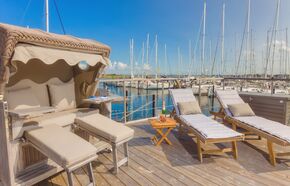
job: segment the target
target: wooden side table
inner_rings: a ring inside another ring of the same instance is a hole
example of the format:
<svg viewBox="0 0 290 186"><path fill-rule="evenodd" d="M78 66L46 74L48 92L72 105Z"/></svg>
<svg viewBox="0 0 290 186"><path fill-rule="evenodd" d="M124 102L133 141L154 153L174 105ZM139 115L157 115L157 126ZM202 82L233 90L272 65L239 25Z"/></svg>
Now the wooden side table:
<svg viewBox="0 0 290 186"><path fill-rule="evenodd" d="M176 121L174 119L170 118L166 118L166 121L164 122L162 122L157 119L150 119L149 121L152 127L152 128L156 130L156 134L152 139L152 140L156 145L157 146L158 146L164 141L168 143L166 144L173 145L167 137L171 130L175 128L176 126ZM165 131L163 130L166 129Z"/></svg>

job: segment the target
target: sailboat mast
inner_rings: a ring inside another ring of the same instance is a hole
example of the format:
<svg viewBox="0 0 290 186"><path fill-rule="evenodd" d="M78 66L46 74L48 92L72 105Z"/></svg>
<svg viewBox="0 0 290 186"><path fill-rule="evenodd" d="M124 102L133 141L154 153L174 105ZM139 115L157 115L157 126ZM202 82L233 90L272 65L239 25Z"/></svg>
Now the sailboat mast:
<svg viewBox="0 0 290 186"><path fill-rule="evenodd" d="M276 18L275 22L276 20L276 22L274 30L274 37L273 42L274 40L273 47L272 63L271 66L271 78L273 77L274 71L274 65L275 57L276 41L277 29L279 25L279 21L280 9L280 2L282 1L278 0L277 5Z"/></svg>
<svg viewBox="0 0 290 186"><path fill-rule="evenodd" d="M167 73L168 67L167 54L167 46L165 43L164 48L164 53L165 67L165 74L166 76L170 73L168 71Z"/></svg>
<svg viewBox="0 0 290 186"><path fill-rule="evenodd" d="M142 75L142 78L144 78L144 69L143 71L144 67L144 61L145 49L145 45L143 41L142 44L142 60L141 58L142 69L141 67L142 73L141 71Z"/></svg>
<svg viewBox="0 0 290 186"><path fill-rule="evenodd" d="M288 28L286 28L286 47L285 56L286 54L285 59L285 75L286 77L289 72L288 71L289 66L287 65L289 65L288 62L288 52L289 54L288 47Z"/></svg>
<svg viewBox="0 0 290 186"><path fill-rule="evenodd" d="M147 34L147 37L146 46L147 44L146 49L146 65L149 66L149 44L150 36L151 35Z"/></svg>
<svg viewBox="0 0 290 186"><path fill-rule="evenodd" d="M204 73L205 57L205 37L206 21L206 0L204 0L204 5L203 20L203 25L202 40L202 57L201 62L202 60L201 71L201 75L205 74Z"/></svg>
<svg viewBox="0 0 290 186"><path fill-rule="evenodd" d="M130 60L131 74L131 78L134 78L133 68L134 62L134 39L131 39L130 42Z"/></svg>
<svg viewBox="0 0 290 186"><path fill-rule="evenodd" d="M251 0L248 0L248 6L247 21L247 32L246 37L247 35L246 44L246 55L245 70L245 77L247 74L247 70L249 63L249 54L250 46L249 48L250 42L250 22L251 6Z"/></svg>
<svg viewBox="0 0 290 186"><path fill-rule="evenodd" d="M212 40L210 40L209 47L209 59L211 65L212 63L211 64L212 61ZM210 74L207 75L212 75L211 71L210 73L209 71ZM211 67L211 69L212 69L212 68Z"/></svg>
<svg viewBox="0 0 290 186"><path fill-rule="evenodd" d="M189 41L189 70L188 77L189 79L191 75L192 63L192 44L190 39Z"/></svg>
<svg viewBox="0 0 290 186"><path fill-rule="evenodd" d="M46 32L49 32L49 0L45 0L45 11L46 25Z"/></svg>
<svg viewBox="0 0 290 186"><path fill-rule="evenodd" d="M221 51L221 75L223 75L224 71L224 40L225 24L225 3L223 3L222 19L222 36Z"/></svg>
<svg viewBox="0 0 290 186"><path fill-rule="evenodd" d="M180 57L181 59L180 54L180 48L179 47L177 48L178 52L177 50L178 54L178 66L177 71L178 69L178 75L180 79Z"/></svg>
<svg viewBox="0 0 290 186"><path fill-rule="evenodd" d="M155 60L156 70L155 77L157 80L158 76L158 70L159 72L158 63L158 37L156 34L155 39Z"/></svg>

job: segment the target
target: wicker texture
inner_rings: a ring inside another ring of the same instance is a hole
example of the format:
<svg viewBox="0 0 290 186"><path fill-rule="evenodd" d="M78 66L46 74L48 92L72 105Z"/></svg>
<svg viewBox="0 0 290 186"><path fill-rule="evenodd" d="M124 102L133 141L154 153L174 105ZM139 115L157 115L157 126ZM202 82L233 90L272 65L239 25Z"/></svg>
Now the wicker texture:
<svg viewBox="0 0 290 186"><path fill-rule="evenodd" d="M0 81L4 81L3 80L5 73L5 66L9 65L10 60L12 56L17 43L23 43L32 44L45 47L75 51L88 53L99 54L105 57L109 57L110 51L110 47L101 43L92 40L75 38L76 37L65 35L61 35L49 33L40 30L30 29L20 27L6 24L0 24Z"/></svg>

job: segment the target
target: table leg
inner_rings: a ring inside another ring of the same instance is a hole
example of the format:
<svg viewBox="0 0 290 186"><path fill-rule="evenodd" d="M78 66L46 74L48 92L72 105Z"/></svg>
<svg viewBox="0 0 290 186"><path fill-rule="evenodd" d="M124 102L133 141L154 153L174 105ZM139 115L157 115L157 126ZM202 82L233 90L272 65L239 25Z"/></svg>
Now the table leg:
<svg viewBox="0 0 290 186"><path fill-rule="evenodd" d="M162 130L163 129L156 129L156 131L160 134L161 138L160 139L157 143L156 145L159 146L162 142L163 141L165 140L169 145L173 145L172 144L168 138L167 137L167 136L173 128L168 128L166 132L164 134Z"/></svg>

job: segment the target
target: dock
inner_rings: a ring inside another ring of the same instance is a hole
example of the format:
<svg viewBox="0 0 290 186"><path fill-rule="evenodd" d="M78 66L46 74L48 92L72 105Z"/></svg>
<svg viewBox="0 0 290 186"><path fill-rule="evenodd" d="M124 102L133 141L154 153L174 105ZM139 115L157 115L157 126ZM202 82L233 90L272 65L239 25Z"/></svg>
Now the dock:
<svg viewBox="0 0 290 186"><path fill-rule="evenodd" d="M169 185L263 185L289 185L290 181L290 157L285 157L285 159L278 159L278 163L275 168L268 162L267 155L267 148L264 140L252 140L238 143L239 157L238 161L234 160L230 155L211 155L205 158L202 164L197 160L196 145L195 140L186 134L179 136L177 128L168 136L173 145L162 144L159 148L152 144L151 139L155 132L147 122L139 122L127 125L135 130L135 138L129 142L130 160L128 168L125 166L121 167L119 174L115 175L111 173L113 167L111 154L107 153L102 153L94 163L93 167L97 185ZM66 174L63 172L37 184L37 186L48 185L48 186L67 185L66 178ZM85 168L75 173L75 183L80 186L88 184L87 174ZM277 150L281 149L285 150L285 147L274 146ZM118 150L122 152L123 148Z"/></svg>

